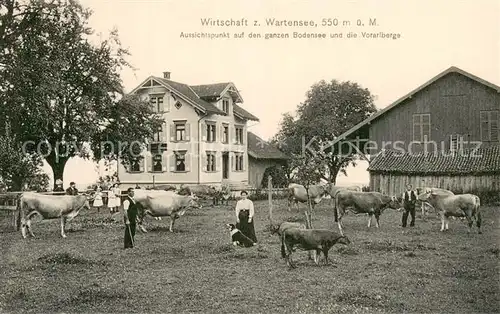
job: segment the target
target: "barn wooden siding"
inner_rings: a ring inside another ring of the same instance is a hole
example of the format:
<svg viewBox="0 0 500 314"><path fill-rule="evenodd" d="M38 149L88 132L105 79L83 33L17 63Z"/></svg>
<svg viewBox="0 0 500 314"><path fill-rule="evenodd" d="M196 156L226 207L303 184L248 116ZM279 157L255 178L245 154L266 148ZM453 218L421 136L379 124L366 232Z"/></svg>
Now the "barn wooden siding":
<svg viewBox="0 0 500 314"><path fill-rule="evenodd" d="M406 184L412 184L413 188L420 187L435 187L455 191L461 191L465 192L472 191L498 191L500 194L500 174L480 175L472 176L474 175L448 176L443 175L437 176L428 176L406 175L379 173L370 172L370 190L392 195L399 195L404 192Z"/></svg>
<svg viewBox="0 0 500 314"><path fill-rule="evenodd" d="M413 141L413 114L430 114L431 135L428 140L436 142L438 150L450 148L450 135L460 134L464 137L464 141L481 141L480 126L480 110L499 110L500 96L496 91L457 73L451 73L422 90L393 109L370 123L370 140L377 143L377 149L370 150L373 155L383 148L389 149L403 146L406 152L409 148L409 143ZM422 151L423 144L414 143L411 148L414 153ZM498 145L498 142L483 142L482 147ZM434 144L428 144L428 151L434 151ZM403 141L404 145L396 142Z"/></svg>

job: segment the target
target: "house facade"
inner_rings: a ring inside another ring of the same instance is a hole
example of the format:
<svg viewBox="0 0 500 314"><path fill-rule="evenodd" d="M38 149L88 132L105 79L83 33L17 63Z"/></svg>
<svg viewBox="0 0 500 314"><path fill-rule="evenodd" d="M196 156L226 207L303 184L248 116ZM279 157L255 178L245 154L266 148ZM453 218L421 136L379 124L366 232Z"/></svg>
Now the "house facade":
<svg viewBox="0 0 500 314"><path fill-rule="evenodd" d="M334 143L341 151L350 147L345 142L359 137L358 147L361 153L371 156L369 169L371 190L394 194L402 192L407 182L415 186L431 186L455 190L494 189L500 190L500 153L500 87L456 67L451 67L382 110L374 114L337 138Z"/></svg>
<svg viewBox="0 0 500 314"><path fill-rule="evenodd" d="M248 145L248 157L249 163L248 182L251 187L256 188L265 188L266 186L262 187L261 185L264 174L267 168L275 166L282 166L286 164L289 159L289 157L282 152L276 147L265 141L253 133L248 131L247 135Z"/></svg>
<svg viewBox="0 0 500 314"><path fill-rule="evenodd" d="M131 92L150 102L155 111L164 117L165 122L149 141L151 145L142 154L144 158L133 161L129 167L124 167L120 162L118 168L118 177L124 187L139 185L148 186L155 184L187 185L198 184L218 185L225 183L235 187L248 185L248 164L247 131L249 121L259 121L259 119L241 107L243 100L233 82L192 86L170 80L170 72L164 72L163 77L150 76Z"/></svg>

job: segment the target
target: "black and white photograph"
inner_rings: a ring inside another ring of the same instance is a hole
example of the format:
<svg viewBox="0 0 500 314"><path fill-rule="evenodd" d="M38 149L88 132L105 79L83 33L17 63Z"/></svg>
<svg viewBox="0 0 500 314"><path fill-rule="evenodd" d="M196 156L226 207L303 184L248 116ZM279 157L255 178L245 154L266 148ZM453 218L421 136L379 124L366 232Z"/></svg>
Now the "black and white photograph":
<svg viewBox="0 0 500 314"><path fill-rule="evenodd" d="M314 1L281 0L0 0L0 313L500 313L500 0Z"/></svg>

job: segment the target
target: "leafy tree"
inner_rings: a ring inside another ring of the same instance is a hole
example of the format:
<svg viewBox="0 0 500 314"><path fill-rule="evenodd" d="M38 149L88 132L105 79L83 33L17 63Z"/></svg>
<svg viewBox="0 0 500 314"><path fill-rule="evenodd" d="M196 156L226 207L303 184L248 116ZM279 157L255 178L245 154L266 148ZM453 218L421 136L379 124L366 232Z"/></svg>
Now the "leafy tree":
<svg viewBox="0 0 500 314"><path fill-rule="evenodd" d="M260 186L265 189L267 187L268 181L268 176L271 175L273 182L273 186L276 187L280 188L285 187L288 185L288 180L284 167L279 165L273 165L275 166L267 167L265 171Z"/></svg>
<svg viewBox="0 0 500 314"><path fill-rule="evenodd" d="M1 135L0 138L0 180L8 191L20 191L26 184L30 190L42 191L47 188L49 180L47 174L43 173L40 168L43 164L42 158L37 154L23 154L18 141L14 137Z"/></svg>
<svg viewBox="0 0 500 314"><path fill-rule="evenodd" d="M318 183L323 176L322 172L326 164L325 159L309 153L306 153L302 155L294 155L291 163L296 170L295 179L299 184L303 185L306 191L308 200L308 207L305 212L307 228L312 229L312 206L309 191L310 186Z"/></svg>
<svg viewBox="0 0 500 314"><path fill-rule="evenodd" d="M138 150L153 133L163 121L148 104L133 96L123 96L122 82L119 76L121 69L132 66L125 60L129 53L123 49L116 30L112 31L109 38L96 45L92 44L92 30L87 26L91 12L73 0L48 2L31 0L21 6L18 1L6 0L0 3L0 43L0 62L6 66L0 72L0 125L9 120L21 143L31 141L31 145L25 145L28 151L42 154L53 169L55 179L61 178L68 159L74 156L98 159L123 157L122 162L127 164L133 156L138 155ZM91 142L90 149L83 146L84 142ZM132 145L136 140L139 145Z"/></svg>
<svg viewBox="0 0 500 314"><path fill-rule="evenodd" d="M337 175L340 171L345 174L345 168L350 164L355 165L354 151L350 154L342 154L336 145L331 147L330 143L338 136L368 117L376 111L372 96L368 89L364 89L356 83L349 82L339 82L335 80L328 82L322 80L312 86L306 94L306 100L298 106L295 117L288 112L283 115L279 130L273 140L285 152L289 154L303 154L307 152L324 161L324 169L321 170L322 178L335 185ZM296 165L289 168L289 173L295 173Z"/></svg>

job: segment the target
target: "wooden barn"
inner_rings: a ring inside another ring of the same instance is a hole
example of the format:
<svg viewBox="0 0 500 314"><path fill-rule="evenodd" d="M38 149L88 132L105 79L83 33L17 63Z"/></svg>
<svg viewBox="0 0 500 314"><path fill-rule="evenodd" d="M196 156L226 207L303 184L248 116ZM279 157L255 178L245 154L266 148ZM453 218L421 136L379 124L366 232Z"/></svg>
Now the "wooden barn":
<svg viewBox="0 0 500 314"><path fill-rule="evenodd" d="M480 189L500 191L500 87L456 67L451 67L409 93L392 104L361 122L337 138L333 144L345 153L355 147L360 150L351 152L369 156L370 190L393 194L403 193L406 182L416 186L430 186L462 191L469 191Z"/></svg>
<svg viewBox="0 0 500 314"><path fill-rule="evenodd" d="M278 148L263 140L252 132L247 133L249 167L248 172L248 184L254 188L261 188L261 184L264 173L267 168L278 165L282 165L286 163L289 157L279 150Z"/></svg>
<svg viewBox="0 0 500 314"><path fill-rule="evenodd" d="M493 146L476 150L472 149L458 153L428 154L423 153L412 154L389 150L382 152L370 163L368 170L370 174L370 189L393 195L402 193L406 184L411 184L415 187L438 187L454 191L464 192L471 191L500 191L500 146Z"/></svg>

